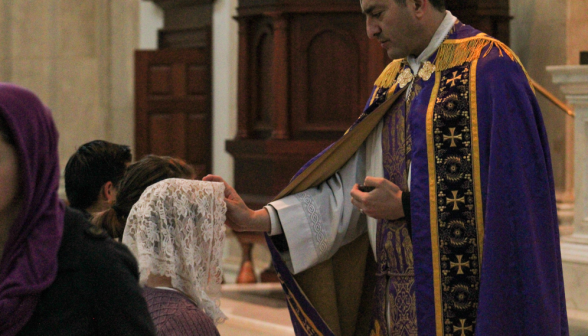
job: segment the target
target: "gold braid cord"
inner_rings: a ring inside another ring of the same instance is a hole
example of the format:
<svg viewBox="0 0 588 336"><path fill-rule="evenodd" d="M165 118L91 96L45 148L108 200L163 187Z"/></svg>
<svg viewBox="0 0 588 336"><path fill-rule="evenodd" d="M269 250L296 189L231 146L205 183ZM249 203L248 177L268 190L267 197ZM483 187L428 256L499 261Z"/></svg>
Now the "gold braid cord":
<svg viewBox="0 0 588 336"><path fill-rule="evenodd" d="M504 43L489 36L483 33L472 37L461 39L445 40L438 49L436 58L434 62L436 71L443 71L486 56L490 53L493 48L498 48L500 57L506 56L519 64L525 73L530 83L532 82L528 74L517 55ZM375 82L375 86L382 88L390 88L395 82L398 74L406 62L405 59L395 59L384 70ZM482 56L482 51L488 46L486 50Z"/></svg>

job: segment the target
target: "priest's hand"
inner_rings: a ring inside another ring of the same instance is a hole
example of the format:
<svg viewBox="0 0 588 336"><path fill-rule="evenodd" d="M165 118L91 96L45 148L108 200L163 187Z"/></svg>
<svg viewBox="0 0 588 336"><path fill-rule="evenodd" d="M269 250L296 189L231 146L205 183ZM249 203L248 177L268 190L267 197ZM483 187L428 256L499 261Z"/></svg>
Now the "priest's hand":
<svg viewBox="0 0 588 336"><path fill-rule="evenodd" d="M219 176L213 175L207 175L201 180L211 182L222 182L225 186L225 201L227 208L226 216L227 220L225 224L237 232L271 232L271 223L269 215L265 208L255 211L249 208L242 199L233 187L232 187Z"/></svg>
<svg viewBox="0 0 588 336"><path fill-rule="evenodd" d="M371 192L362 192L359 188L358 184L355 184L350 193L352 198L351 202L355 206L363 213L372 218L394 220L405 216L402 204L402 192L399 187L387 179L371 177L367 176L364 182L364 186L376 187Z"/></svg>

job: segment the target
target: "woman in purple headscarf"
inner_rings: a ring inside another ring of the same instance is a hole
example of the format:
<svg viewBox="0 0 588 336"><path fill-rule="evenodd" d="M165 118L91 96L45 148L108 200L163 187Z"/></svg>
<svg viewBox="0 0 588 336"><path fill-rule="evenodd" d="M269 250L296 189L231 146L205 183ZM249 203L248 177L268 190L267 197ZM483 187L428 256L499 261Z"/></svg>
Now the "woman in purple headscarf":
<svg viewBox="0 0 588 336"><path fill-rule="evenodd" d="M60 174L57 150L58 135L50 112L33 93L17 86L0 83L0 336L21 335L154 335L154 328L138 285L137 263L125 247L109 239L105 232L86 221L81 213L65 207L57 195Z"/></svg>

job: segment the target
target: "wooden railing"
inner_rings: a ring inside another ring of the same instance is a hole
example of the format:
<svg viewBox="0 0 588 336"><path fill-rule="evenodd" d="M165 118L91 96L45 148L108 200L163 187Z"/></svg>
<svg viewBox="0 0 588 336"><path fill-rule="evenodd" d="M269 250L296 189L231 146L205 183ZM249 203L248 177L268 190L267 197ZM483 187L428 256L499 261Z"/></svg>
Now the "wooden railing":
<svg viewBox="0 0 588 336"><path fill-rule="evenodd" d="M563 102L556 97L550 92L542 86L535 81L531 79L532 86L533 86L536 91L540 93L546 98L560 109L567 114L572 117L575 117L575 114L571 108L569 107Z"/></svg>

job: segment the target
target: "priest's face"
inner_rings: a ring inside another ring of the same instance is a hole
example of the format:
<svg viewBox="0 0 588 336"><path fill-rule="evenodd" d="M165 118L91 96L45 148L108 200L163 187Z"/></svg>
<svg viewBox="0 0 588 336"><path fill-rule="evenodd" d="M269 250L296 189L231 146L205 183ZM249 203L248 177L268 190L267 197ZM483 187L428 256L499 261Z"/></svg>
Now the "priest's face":
<svg viewBox="0 0 588 336"><path fill-rule="evenodd" d="M414 12L413 0L406 0L406 3L400 3L395 0L360 0L362 11L366 16L366 29L369 38L377 39L385 50L391 59L403 58L412 55L418 56L422 50L418 50L422 43L422 39L419 33L421 30L415 17Z"/></svg>

